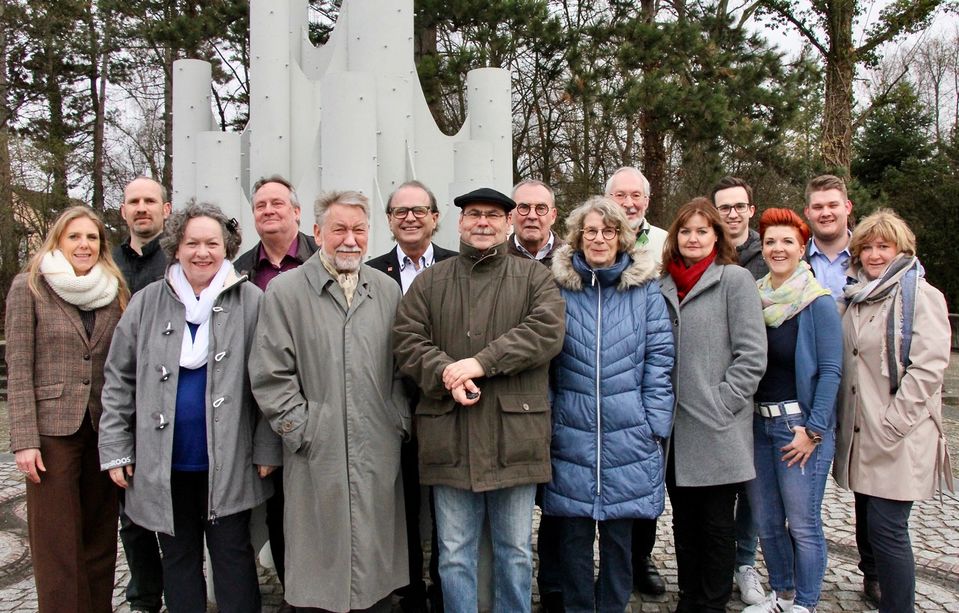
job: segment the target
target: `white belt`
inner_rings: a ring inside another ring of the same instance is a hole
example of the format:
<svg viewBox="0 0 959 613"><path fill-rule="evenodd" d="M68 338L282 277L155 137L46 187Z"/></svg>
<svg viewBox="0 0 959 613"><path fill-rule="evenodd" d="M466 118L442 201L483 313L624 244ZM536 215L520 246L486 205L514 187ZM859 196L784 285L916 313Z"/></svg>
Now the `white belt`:
<svg viewBox="0 0 959 613"><path fill-rule="evenodd" d="M778 417L785 415L801 414L802 412L800 405L797 401L787 401L789 402L771 403L755 403L755 412L766 418Z"/></svg>

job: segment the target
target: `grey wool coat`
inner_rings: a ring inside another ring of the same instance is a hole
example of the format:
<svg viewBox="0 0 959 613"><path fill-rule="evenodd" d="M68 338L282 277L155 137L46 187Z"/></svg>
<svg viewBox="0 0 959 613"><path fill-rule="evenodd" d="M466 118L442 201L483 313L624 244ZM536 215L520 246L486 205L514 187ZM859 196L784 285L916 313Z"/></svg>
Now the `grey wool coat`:
<svg viewBox="0 0 959 613"><path fill-rule="evenodd" d="M743 482L755 478L752 429L753 415L753 397L767 365L767 340L760 299L755 282L747 269L734 265L718 265L713 263L679 304L675 281L667 274L662 281L662 292L667 302L673 327L676 351L673 382L676 399L676 409L671 444L674 450L675 473L677 486L698 487Z"/></svg>
<svg viewBox="0 0 959 613"><path fill-rule="evenodd" d="M274 278L264 295L250 367L254 393L263 413L283 440L286 550L285 600L296 607L317 607L333 611L368 608L409 581L403 488L400 466L400 444L409 431L409 404L392 355L390 334L402 290L390 277L365 265L360 268L357 288L350 307L340 286L324 268L318 252L298 268Z"/></svg>
<svg viewBox="0 0 959 613"><path fill-rule="evenodd" d="M99 431L99 451L102 470L135 463L135 475L125 495L125 512L138 526L172 535L174 526L170 484L174 423L182 337L186 330L184 307L165 278L151 284L133 296L116 329L104 370L105 382L102 394L103 413ZM209 462L209 519L234 514L257 506L272 495L272 482L258 477L256 465L279 466L281 459L280 443L261 416L251 394L246 367L262 292L254 285L232 274L215 302L211 319L206 399L207 442Z"/></svg>

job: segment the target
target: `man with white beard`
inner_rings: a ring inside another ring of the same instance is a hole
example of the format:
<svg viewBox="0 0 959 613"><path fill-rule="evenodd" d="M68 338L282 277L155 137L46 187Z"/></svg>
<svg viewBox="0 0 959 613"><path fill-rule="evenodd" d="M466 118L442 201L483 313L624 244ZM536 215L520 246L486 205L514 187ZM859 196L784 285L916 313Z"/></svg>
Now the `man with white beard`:
<svg viewBox="0 0 959 613"><path fill-rule="evenodd" d="M286 600L298 610L389 612L391 592L409 582L400 444L409 434L409 404L391 352L391 327L402 293L399 285L386 275L362 263L368 246L370 213L367 198L358 192L331 192L316 200L314 234L319 250L302 265L278 276L267 286L260 311L250 369L253 393L262 411L284 444L284 523L286 539Z"/></svg>

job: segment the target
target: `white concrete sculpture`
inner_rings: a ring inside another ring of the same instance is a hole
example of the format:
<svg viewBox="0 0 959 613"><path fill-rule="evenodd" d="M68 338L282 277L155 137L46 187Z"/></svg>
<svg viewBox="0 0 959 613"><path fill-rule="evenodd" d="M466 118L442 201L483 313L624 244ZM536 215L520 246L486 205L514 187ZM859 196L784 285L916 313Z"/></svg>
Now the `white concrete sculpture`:
<svg viewBox="0 0 959 613"><path fill-rule="evenodd" d="M320 192L333 189L358 189L370 198L373 216L368 256L377 256L393 246L384 212L387 196L402 182L416 178L430 187L437 196L442 218L436 242L457 249L456 215L449 215L453 197L484 185L508 193L511 185L511 117L509 72L499 68L473 69L467 77L467 121L456 135L446 136L436 127L419 84L413 61L413 0L344 0L334 32L326 45L317 49L308 41L308 0L251 0L251 95L249 124L241 135L218 130L210 104L211 67L206 61L180 60L174 64L173 204L178 207L194 197L219 204L228 214L240 220L246 249L257 241L250 205L250 188L258 178L278 173L292 180L304 209L302 228L309 233L313 225L312 204Z"/></svg>

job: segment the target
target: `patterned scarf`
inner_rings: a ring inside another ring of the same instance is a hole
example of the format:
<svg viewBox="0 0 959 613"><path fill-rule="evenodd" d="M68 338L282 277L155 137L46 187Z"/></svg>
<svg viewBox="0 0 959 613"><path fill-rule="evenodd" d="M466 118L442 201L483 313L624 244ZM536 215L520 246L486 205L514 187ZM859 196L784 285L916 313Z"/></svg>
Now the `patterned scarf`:
<svg viewBox="0 0 959 613"><path fill-rule="evenodd" d="M329 258L325 252L320 250L320 259L324 267L331 276L336 281L343 291L347 302L348 307L351 306L355 291L358 285L358 272L352 272L342 273L336 270L334 262Z"/></svg>
<svg viewBox="0 0 959 613"><path fill-rule="evenodd" d="M858 282L845 287L844 292L847 306L851 307L861 303L881 302L891 297L891 304L882 311L886 321L886 332L882 339L881 348L886 357L882 364L881 373L889 377L891 394L895 394L907 367L911 364L909 357L920 279L924 277L924 269L916 256L900 253L877 279L869 279L861 269L856 271L856 278Z"/></svg>
<svg viewBox="0 0 959 613"><path fill-rule="evenodd" d="M776 289L772 287L770 272L757 282L763 308L763 314L766 326L772 328L777 328L783 323L794 316L820 296L831 293L821 286L815 278L808 263L801 260L796 269L790 277Z"/></svg>
<svg viewBox="0 0 959 613"><path fill-rule="evenodd" d="M106 272L101 263L97 262L86 275L78 276L70 263L59 249L44 254L40 264L40 272L49 285L60 298L84 311L91 311L105 306L111 303L117 295L120 280Z"/></svg>

